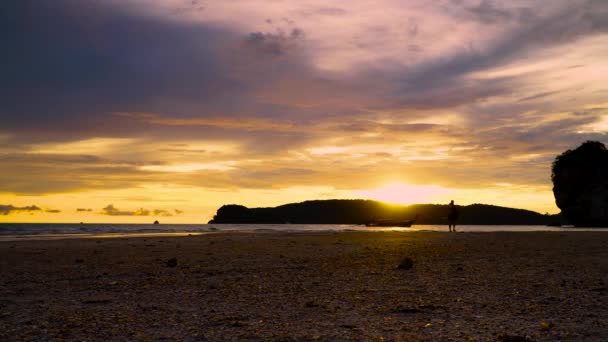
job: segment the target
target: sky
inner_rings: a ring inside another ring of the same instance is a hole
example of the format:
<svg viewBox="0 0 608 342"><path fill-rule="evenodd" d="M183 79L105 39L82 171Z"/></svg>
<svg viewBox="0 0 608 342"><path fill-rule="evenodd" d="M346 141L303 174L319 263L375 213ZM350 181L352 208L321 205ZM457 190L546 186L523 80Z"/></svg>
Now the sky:
<svg viewBox="0 0 608 342"><path fill-rule="evenodd" d="M559 212L552 193L551 164L555 156L588 140L608 141L608 0L435 0L309 0L19 0L0 3L0 222L45 222L206 223L221 205L232 203L259 208L313 199L366 198L396 203L486 203L552 213Z"/></svg>

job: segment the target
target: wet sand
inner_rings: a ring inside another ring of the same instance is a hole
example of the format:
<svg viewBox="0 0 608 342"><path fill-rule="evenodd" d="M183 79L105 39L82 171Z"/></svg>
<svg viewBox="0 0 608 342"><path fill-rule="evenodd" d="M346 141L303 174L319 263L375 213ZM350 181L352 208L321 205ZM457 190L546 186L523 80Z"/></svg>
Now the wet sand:
<svg viewBox="0 0 608 342"><path fill-rule="evenodd" d="M0 242L0 340L173 340L206 341L239 340L294 341L320 340L325 341L358 340L498 341L500 335L519 336L539 341L608 341L608 232L448 233L419 232L415 233L268 233L253 234L212 234L196 236ZM413 259L413 268L406 270L397 267L405 256Z"/></svg>

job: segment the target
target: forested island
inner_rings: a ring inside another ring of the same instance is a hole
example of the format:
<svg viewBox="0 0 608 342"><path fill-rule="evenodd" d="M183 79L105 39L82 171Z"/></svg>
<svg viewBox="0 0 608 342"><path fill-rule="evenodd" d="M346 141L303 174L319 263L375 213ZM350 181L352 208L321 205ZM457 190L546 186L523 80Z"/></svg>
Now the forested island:
<svg viewBox="0 0 608 342"><path fill-rule="evenodd" d="M354 200L316 200L287 204L275 207L259 208L248 208L244 206L235 204L225 205L218 209L217 213L209 223L241 223L264 224L281 224L285 223L300 224L364 224L376 220L410 220L417 216L415 224L447 224L448 206L436 204L418 204L406 206L386 203L370 200L352 199ZM474 225L550 225L563 223L560 215L544 215L533 211L482 204L473 204L465 206L457 206L460 215L457 224Z"/></svg>

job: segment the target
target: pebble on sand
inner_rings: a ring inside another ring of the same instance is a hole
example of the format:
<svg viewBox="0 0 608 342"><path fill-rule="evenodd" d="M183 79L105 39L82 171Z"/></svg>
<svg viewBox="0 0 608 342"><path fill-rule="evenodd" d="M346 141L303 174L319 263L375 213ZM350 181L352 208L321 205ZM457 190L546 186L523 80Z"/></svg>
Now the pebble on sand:
<svg viewBox="0 0 608 342"><path fill-rule="evenodd" d="M177 265L177 259L175 258L169 258L171 259L167 260L166 265L168 267L176 267Z"/></svg>
<svg viewBox="0 0 608 342"><path fill-rule="evenodd" d="M408 270L412 268L413 268L413 261L410 257L407 257L403 258L398 267L398 269L403 269Z"/></svg>

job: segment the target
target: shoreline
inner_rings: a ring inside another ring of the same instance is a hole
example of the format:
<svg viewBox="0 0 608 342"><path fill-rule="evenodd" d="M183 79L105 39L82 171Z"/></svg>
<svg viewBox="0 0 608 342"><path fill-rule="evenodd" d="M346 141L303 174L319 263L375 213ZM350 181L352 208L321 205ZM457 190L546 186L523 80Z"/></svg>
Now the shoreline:
<svg viewBox="0 0 608 342"><path fill-rule="evenodd" d="M174 339L195 341L216 340L408 340L491 340L502 334L525 336L540 341L566 340L597 341L608 339L608 311L608 236L602 232L494 232L455 234L436 232L391 232L215 233L195 236L0 242L0 340L94 339L127 340ZM413 259L411 270L397 269L404 256Z"/></svg>
<svg viewBox="0 0 608 342"><path fill-rule="evenodd" d="M147 233L142 233L136 232L134 233L70 233L64 234L60 233L56 234L30 234L16 235L10 234L4 235L0 235L0 243L4 242L27 241L47 241L62 240L85 239L101 239L124 238L143 238L166 237L178 237L202 235L212 233L214 232L169 232Z"/></svg>
<svg viewBox="0 0 608 342"><path fill-rule="evenodd" d="M62 224L33 224L32 226L41 225L45 226L54 225L41 231L31 230L6 229L0 232L0 242L25 241L46 241L72 239L96 239L119 238L133 238L137 237L148 238L154 237L189 236L224 233L229 234L238 234L242 233L253 234L340 233L364 232L373 233L386 232L405 233L428 232L448 232L447 225L415 225L411 227L368 227L360 225L330 224L319 225L299 224L249 224L183 225L186 229L177 231L175 227L180 225L169 225L165 228L155 225L122 224L129 229L117 230L113 224L111 231L104 231L106 224L90 224L86 229L74 230L71 226L84 227L76 224L68 226L62 230ZM608 232L608 228L573 227L569 226L560 227L537 225L459 225L457 233L482 233L515 232L521 233L540 232ZM156 228L148 231L140 226L148 226Z"/></svg>

